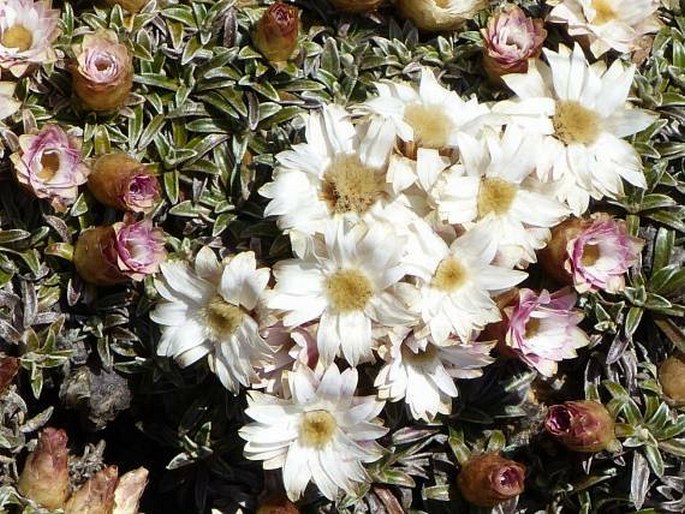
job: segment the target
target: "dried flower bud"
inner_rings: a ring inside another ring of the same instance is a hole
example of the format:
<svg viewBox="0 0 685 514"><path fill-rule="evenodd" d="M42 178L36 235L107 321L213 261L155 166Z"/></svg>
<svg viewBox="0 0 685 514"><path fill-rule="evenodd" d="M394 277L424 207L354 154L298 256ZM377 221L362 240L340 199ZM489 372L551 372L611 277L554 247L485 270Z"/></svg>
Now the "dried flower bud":
<svg viewBox="0 0 685 514"><path fill-rule="evenodd" d="M589 218L571 218L553 229L551 239L547 247L540 255L540 261L547 272L561 282L573 285L579 293L602 290L614 293L621 291L625 285L625 273L637 262L639 254L644 244L643 240L630 236L624 220L616 220L606 213L597 212Z"/></svg>
<svg viewBox="0 0 685 514"><path fill-rule="evenodd" d="M114 504L114 494L118 479L118 470L116 466L108 466L95 474L70 496L65 507L65 514L111 514Z"/></svg>
<svg viewBox="0 0 685 514"><path fill-rule="evenodd" d="M253 33L253 41L256 48L271 62L283 62L288 60L297 47L299 31L299 11L296 7L277 1L268 8L256 24Z"/></svg>
<svg viewBox="0 0 685 514"><path fill-rule="evenodd" d="M679 353L668 358L660 365L658 377L663 389L665 395L669 397L675 405L685 405L685 354Z"/></svg>
<svg viewBox="0 0 685 514"><path fill-rule="evenodd" d="M298 514L299 510L295 504L290 501L284 493L271 493L261 500L257 509L256 514Z"/></svg>
<svg viewBox="0 0 685 514"><path fill-rule="evenodd" d="M18 489L21 494L48 509L56 509L62 507L67 498L69 484L67 443L68 439L64 430L51 428L45 428L41 433L36 449L28 456L18 483Z"/></svg>
<svg viewBox="0 0 685 514"><path fill-rule="evenodd" d="M18 358L7 356L0 356L0 393L2 393L10 384L18 372L20 366L20 362Z"/></svg>
<svg viewBox="0 0 685 514"><path fill-rule="evenodd" d="M132 13L137 13L147 4L148 0L107 0L107 3L112 6L119 4L123 8L128 11Z"/></svg>
<svg viewBox="0 0 685 514"><path fill-rule="evenodd" d="M465 499L476 506L491 507L508 500L522 493L524 489L525 474L526 470L525 466L515 461L507 459L493 453L472 456L463 467L458 476L457 481L460 490Z"/></svg>
<svg viewBox="0 0 685 514"><path fill-rule="evenodd" d="M498 82L501 76L510 73L526 73L528 66L528 59L538 57L547 34L542 20L529 18L517 5L509 5L500 13L491 17L488 21L487 27L481 30L484 39L483 60L485 69L491 79Z"/></svg>
<svg viewBox="0 0 685 514"><path fill-rule="evenodd" d="M607 409L600 403L589 400L571 401L558 405L550 406L544 425L547 432L556 438L571 450L582 452L598 452L611 447L615 444L614 421Z"/></svg>
<svg viewBox="0 0 685 514"><path fill-rule="evenodd" d="M455 30L462 26L466 21L473 18L479 10L483 9L487 4L486 0L398 0L396 5L401 15L414 23L419 29L429 31L442 31Z"/></svg>
<svg viewBox="0 0 685 514"><path fill-rule="evenodd" d="M385 0L331 0L331 4L338 10L351 13L361 13L375 11Z"/></svg>
<svg viewBox="0 0 685 514"><path fill-rule="evenodd" d="M124 282L130 279L140 281L147 275L157 272L160 264L166 257L164 246L164 234L162 230L153 227L151 219L132 223L120 222L108 227L94 227L83 232L78 239L74 251L74 265L83 279L97 285L109 285Z"/></svg>
<svg viewBox="0 0 685 514"><path fill-rule="evenodd" d="M118 209L141 213L147 213L154 209L161 197L160 186L156 177L150 174L146 167L134 158L122 153L114 153L101 156L95 162L90 176L88 180L88 187L98 201L105 205Z"/></svg>
<svg viewBox="0 0 685 514"><path fill-rule="evenodd" d="M73 87L76 94L88 108L94 111L109 111L122 107L132 88L133 70L132 57L126 46L119 43L116 35L113 31L102 30L92 34L85 35L82 43L75 48L76 62L71 67L73 82Z"/></svg>
<svg viewBox="0 0 685 514"><path fill-rule="evenodd" d="M119 480L114 493L114 508L111 514L137 514L141 497L147 484L148 471L145 467L141 467L123 474Z"/></svg>

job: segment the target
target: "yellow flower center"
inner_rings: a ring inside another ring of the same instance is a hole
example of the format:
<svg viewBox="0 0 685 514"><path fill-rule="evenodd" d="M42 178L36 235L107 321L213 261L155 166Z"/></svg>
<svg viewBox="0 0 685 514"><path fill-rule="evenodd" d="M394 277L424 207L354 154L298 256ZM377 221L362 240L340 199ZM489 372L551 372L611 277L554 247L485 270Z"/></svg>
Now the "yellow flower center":
<svg viewBox="0 0 685 514"><path fill-rule="evenodd" d="M591 266L595 264L598 260L600 256L600 252L599 245L585 245L583 248L583 253L581 259L581 263L585 266Z"/></svg>
<svg viewBox="0 0 685 514"><path fill-rule="evenodd" d="M319 448L323 447L327 443L333 438L334 432L337 426L335 419L328 411L322 410L315 410L313 411L305 412L302 417L299 434L301 443L305 446Z"/></svg>
<svg viewBox="0 0 685 514"><path fill-rule="evenodd" d="M504 214L508 211L512 204L517 192L517 188L512 184L500 178L484 178L481 182L478 193L477 202L478 217L482 218L491 213L498 215Z"/></svg>
<svg viewBox="0 0 685 514"><path fill-rule="evenodd" d="M40 160L42 168L37 174L38 178L44 181L48 181L53 178L59 169L60 163L59 152L54 150L48 150L43 153Z"/></svg>
<svg viewBox="0 0 685 514"><path fill-rule="evenodd" d="M617 13L612 6L608 0L592 0L591 4L595 11L595 15L591 21L596 25L601 25L609 22L617 18Z"/></svg>
<svg viewBox="0 0 685 514"><path fill-rule="evenodd" d="M327 279L326 290L329 300L333 309L339 312L362 311L373 294L373 285L365 275L358 270L350 269L344 269L336 272Z"/></svg>
<svg viewBox="0 0 685 514"><path fill-rule="evenodd" d="M363 165L358 156L353 154L337 156L324 175L322 191L322 196L329 206L332 212L339 214L350 212L354 212L358 214L363 214L378 200L384 195L384 189L383 176L374 169Z"/></svg>
<svg viewBox="0 0 685 514"><path fill-rule="evenodd" d="M205 308L204 313L206 323L216 336L220 338L227 337L235 333L242 321L244 314L243 310L238 306L226 302L222 297L218 296L211 300Z"/></svg>
<svg viewBox="0 0 685 514"><path fill-rule="evenodd" d="M440 149L444 148L448 143L450 134L453 128L452 123L442 107L435 105L427 105L419 103L415 103L406 107L404 115L405 121L412 127L414 134L414 141L423 148Z"/></svg>
<svg viewBox="0 0 685 514"><path fill-rule="evenodd" d="M526 339L530 339L534 337L539 333L541 325L540 319L536 318L530 318L525 327L525 331L524 338Z"/></svg>
<svg viewBox="0 0 685 514"><path fill-rule="evenodd" d="M3 32L1 44L7 48L15 48L21 52L30 49L33 43L33 37L31 31L20 25L14 25Z"/></svg>
<svg viewBox="0 0 685 514"><path fill-rule="evenodd" d="M579 144L588 145L595 142L600 133L600 119L597 113L583 106L576 101L566 100L561 100L556 102L555 114L552 119L556 137L566 144L579 143Z"/></svg>
<svg viewBox="0 0 685 514"><path fill-rule="evenodd" d="M438 266L432 279L431 286L439 290L448 293L455 291L464 285L468 278L468 274L466 269L457 258L451 256L443 259Z"/></svg>

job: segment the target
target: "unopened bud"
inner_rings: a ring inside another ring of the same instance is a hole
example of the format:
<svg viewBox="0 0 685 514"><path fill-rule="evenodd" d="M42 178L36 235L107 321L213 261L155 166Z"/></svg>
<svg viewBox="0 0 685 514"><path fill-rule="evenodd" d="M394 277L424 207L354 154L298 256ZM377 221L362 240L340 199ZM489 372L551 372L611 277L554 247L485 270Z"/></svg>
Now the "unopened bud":
<svg viewBox="0 0 685 514"><path fill-rule="evenodd" d="M114 493L114 509L111 514L137 514L141 497L147 484L148 471L145 467L141 467L123 474L119 480Z"/></svg>
<svg viewBox="0 0 685 514"><path fill-rule="evenodd" d="M660 365L658 377L663 389L665 395L669 397L675 405L685 405L685 354L680 354L669 357Z"/></svg>
<svg viewBox="0 0 685 514"><path fill-rule="evenodd" d="M20 366L20 362L18 358L7 356L0 356L0 393L6 389L12 381L18 372Z"/></svg>
<svg viewBox="0 0 685 514"><path fill-rule="evenodd" d="M526 468L522 464L493 453L489 453L475 456L469 459L460 472L457 479L458 486L464 498L474 505L482 507L492 507L523 493Z"/></svg>
<svg viewBox="0 0 685 514"><path fill-rule="evenodd" d="M257 509L256 514L299 514L299 510L295 504L290 501L284 493L271 493L261 500Z"/></svg>
<svg viewBox="0 0 685 514"><path fill-rule="evenodd" d="M108 466L95 474L71 495L65 507L65 514L111 514L114 506L114 494L118 479L118 470L116 466Z"/></svg>
<svg viewBox="0 0 685 514"><path fill-rule="evenodd" d="M150 173L144 165L137 160L123 153L112 153L101 156L94 162L92 171L88 180L88 188L100 203L117 209L140 213L147 213L154 209L160 199L160 186L156 177Z"/></svg>
<svg viewBox="0 0 685 514"><path fill-rule="evenodd" d="M615 445L616 441L614 430L615 423L609 411L600 403L590 400L582 400L580 401L571 401L550 407L544 424L546 431L571 450L589 453L598 452L606 449L610 449Z"/></svg>
<svg viewBox="0 0 685 514"><path fill-rule="evenodd" d="M265 58L274 63L287 61L291 56L297 47L299 31L299 10L295 7L278 1L269 7L257 22L253 32L253 41L256 48L263 54Z"/></svg>
<svg viewBox="0 0 685 514"><path fill-rule="evenodd" d="M62 507L67 498L69 486L67 436L65 430L50 428L45 428L41 433L36 449L28 456L18 483L18 489L21 494L48 509L56 509Z"/></svg>

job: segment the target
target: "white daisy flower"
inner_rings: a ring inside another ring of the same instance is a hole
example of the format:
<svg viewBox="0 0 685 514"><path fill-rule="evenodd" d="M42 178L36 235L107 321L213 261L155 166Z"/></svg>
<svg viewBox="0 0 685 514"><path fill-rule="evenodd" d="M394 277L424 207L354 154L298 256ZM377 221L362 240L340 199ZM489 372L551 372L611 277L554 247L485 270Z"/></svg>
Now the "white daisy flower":
<svg viewBox="0 0 685 514"><path fill-rule="evenodd" d="M238 393L240 385L247 386L259 380L253 366L264 360L272 351L260 335L258 323L253 314L266 289L270 274L268 267L257 269L254 252L242 252L219 264L211 248L205 247L198 252L194 265L179 261L166 262L161 265L163 280L156 281L156 288L165 301L157 305L150 315L153 321L163 326L161 339L157 351L158 355L172 357L184 368L208 355L210 367L227 389L234 393Z"/></svg>
<svg viewBox="0 0 685 514"><path fill-rule="evenodd" d="M346 230L342 225L330 225L323 243L302 258L280 261L274 266L275 286L267 300L267 307L284 312L282 320L285 327L293 327L320 318L317 339L320 358L326 366L341 353L352 366L371 359L374 339L372 332L374 326L392 326L403 321L404 306L392 288L406 273L401 261L404 249L403 242L389 227L375 226L368 229L358 226Z"/></svg>
<svg viewBox="0 0 685 514"><path fill-rule="evenodd" d="M463 341L471 341L487 324L501 320L500 311L491 297L491 293L501 292L514 286L527 278L526 272L504 268L492 264L497 252L496 242L480 227L476 227L458 238L449 246L424 222L415 222L412 226L415 236L405 259L409 273L419 278L419 288L412 300L404 300L410 303L410 309L421 313L421 317L436 344L443 344L453 333Z"/></svg>
<svg viewBox="0 0 685 514"><path fill-rule="evenodd" d="M621 197L624 193L622 179L638 187L646 187L640 155L624 138L645 129L656 120L656 114L632 107L626 102L635 72L635 66L626 66L616 59L608 70L603 60L589 65L580 46L576 44L573 52L562 45L557 53L544 49L549 66L539 61L531 60L527 74L510 74L503 77L507 85L519 96L515 100L500 102L493 107L494 111L517 115L512 117L513 122L541 132L547 136L540 148L538 171L541 179L557 181L560 186L556 191L557 197L568 203L577 216L587 209L590 196L596 199Z"/></svg>
<svg viewBox="0 0 685 514"><path fill-rule="evenodd" d="M440 184L434 188L439 216L452 224L461 224L470 229L474 223L487 226L487 232L498 246L499 255L498 262L510 266L536 262L535 250L543 248L550 236L548 228L557 225L569 214L568 207L546 194L538 191L540 184L535 175L535 160L540 148L540 137L527 133L515 126L508 126L502 135L490 130L485 131L479 140L464 134L460 153L460 162L441 175Z"/></svg>
<svg viewBox="0 0 685 514"><path fill-rule="evenodd" d="M41 65L55 60L56 56L52 44L59 34L58 22L61 12L57 9L51 9L51 0L5 0L0 6L0 67L8 70L16 77L22 76L31 64Z"/></svg>
<svg viewBox="0 0 685 514"><path fill-rule="evenodd" d="M398 207L394 206L390 187L386 182L387 165L393 142L393 137L388 130L373 131L368 125L355 127L345 109L336 105L326 105L322 110L311 114L306 121L306 143L295 144L290 150L279 153L276 157L279 163L273 174L273 181L262 186L259 191L262 196L271 199L265 210L265 215L277 215L279 227L285 231L296 230L306 234L322 233L330 220L342 220L354 224L362 221L371 223L378 219L396 219ZM412 216L408 210L399 216Z"/></svg>
<svg viewBox="0 0 685 514"><path fill-rule="evenodd" d="M599 57L608 51L612 49L622 53L629 53L636 49L642 36L658 31L661 26L656 12L660 4L659 0L548 0L547 3L554 6L548 17L548 21L555 23L563 23L568 25L568 34L574 37L586 37L590 43L590 49L595 57Z"/></svg>
<svg viewBox="0 0 685 514"><path fill-rule="evenodd" d="M320 381L307 367L302 367L289 375L293 398L284 400L256 391L249 391L246 414L255 421L240 429L239 436L247 441L244 450L245 458L252 460L263 460L264 469L282 469L284 487L289 498L295 502L303 493L309 481L313 481L327 499L334 500L340 491L355 494L357 484L369 480L362 463L373 462L382 456L382 448L374 441L388 432L376 418L385 404L372 396L359 397L354 395L358 379L357 369L350 368L341 373L333 364L326 371Z"/></svg>
<svg viewBox="0 0 685 514"><path fill-rule="evenodd" d="M414 419L431 422L437 414L451 414L452 398L458 397L458 391L454 382L454 378L474 378L482 375L482 368L495 361L488 355L496 342L481 342L463 343L450 339L448 345L433 345L429 337L418 338L408 327L389 334L390 343L378 351L387 363L378 373L374 384L378 389L378 398L395 402L403 399L408 405Z"/></svg>
<svg viewBox="0 0 685 514"><path fill-rule="evenodd" d="M432 71L425 67L421 69L421 78L418 88L409 83L394 82L385 80L375 84L379 95L368 100L357 109L359 113L370 115L372 120L371 127L385 127L374 129L385 133L389 128L394 135L414 148L427 148L439 150L458 147L460 131L475 134L486 122L489 111L487 106L478 102L475 96L466 101L462 100L456 92L447 89L440 85ZM416 152L408 151L412 157Z"/></svg>

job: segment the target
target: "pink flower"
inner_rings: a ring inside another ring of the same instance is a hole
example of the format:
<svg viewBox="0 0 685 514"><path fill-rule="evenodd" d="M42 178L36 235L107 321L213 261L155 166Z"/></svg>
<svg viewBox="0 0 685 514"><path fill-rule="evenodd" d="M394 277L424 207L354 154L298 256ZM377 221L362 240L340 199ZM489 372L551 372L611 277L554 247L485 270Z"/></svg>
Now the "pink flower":
<svg viewBox="0 0 685 514"><path fill-rule="evenodd" d="M542 20L529 18L517 5L509 5L500 13L490 18L486 28L481 30L484 40L484 63L486 70L492 79L499 79L502 75L510 73L526 73L528 65L528 59L538 57L547 34Z"/></svg>
<svg viewBox="0 0 685 514"><path fill-rule="evenodd" d="M538 294L529 289L520 289L518 303L504 310L508 320L508 326L505 338L505 345L524 362L533 367L546 376L553 376L557 370L557 363L562 360L577 357L576 349L588 345L590 341L584 331L577 326L583 318L583 313L573 308L577 298L575 293L564 288L552 294L545 290Z"/></svg>
<svg viewBox="0 0 685 514"><path fill-rule="evenodd" d="M163 231L158 228L154 228L151 220L143 220L135 223L126 223L122 222L116 223L112 226L115 235L112 246L110 246L110 261L115 262L119 271L133 280L140 281L147 275L159 272L159 265L166 259L166 252L164 248L165 239Z"/></svg>
<svg viewBox="0 0 685 514"><path fill-rule="evenodd" d="M600 403L589 400L570 401L563 404L551 406L545 420L545 428L547 432L556 438L571 450L582 452L598 452L612 446L615 441L615 423L607 409Z"/></svg>
<svg viewBox="0 0 685 514"><path fill-rule="evenodd" d="M78 186L86 182L90 171L82 159L80 140L70 136L60 126L49 124L36 133L23 135L18 138L21 150L11 155L17 180L39 198L50 198L55 209L64 211L67 206L74 202L78 192Z"/></svg>

